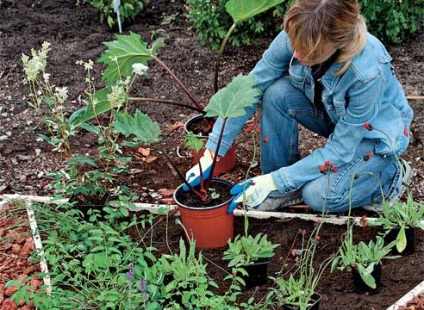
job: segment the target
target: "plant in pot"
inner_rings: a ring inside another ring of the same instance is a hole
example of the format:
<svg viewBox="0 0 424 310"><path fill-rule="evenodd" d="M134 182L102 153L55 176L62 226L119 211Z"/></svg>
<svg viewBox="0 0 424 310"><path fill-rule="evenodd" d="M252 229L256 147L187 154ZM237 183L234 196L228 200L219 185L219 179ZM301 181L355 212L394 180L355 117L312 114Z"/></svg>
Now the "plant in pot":
<svg viewBox="0 0 424 310"><path fill-rule="evenodd" d="M238 26L247 20L274 7L284 1L280 0L253 0L249 1L241 0L231 0L226 3L225 8L226 12L231 16L233 23L227 32L216 55L216 60L213 81L213 89L215 94L219 88L218 84L221 61L225 48L231 35L236 28ZM207 140L209 134L212 129L214 118L210 119L204 118L208 116L203 114L192 117L185 124L185 128L186 132L194 132L200 139ZM234 142L225 155L221 158L219 160L217 167L214 171L213 176L218 176L229 171L234 167L236 160L236 148ZM193 153L194 163L198 163L201 157L203 156L205 149L203 148L198 151Z"/></svg>
<svg viewBox="0 0 424 310"><path fill-rule="evenodd" d="M368 225L373 226L382 226L385 231L384 236L384 240L388 243L395 241L395 246L392 250L392 254L409 255L415 253L414 236L414 228L419 228L424 230L424 204L416 202L414 200L411 193L408 193L407 200L406 202L396 201L391 205L386 201L383 202L383 209L376 221L367 221Z"/></svg>
<svg viewBox="0 0 424 310"><path fill-rule="evenodd" d="M233 238L233 215L227 213L228 205L232 198L229 192L231 184L225 181L217 179L208 179L205 175L200 161L200 173L198 186L194 187L190 185L180 173L179 174L184 182L174 193L174 200L180 207L180 211L183 223L189 233L197 241L195 245L199 248L205 248L222 247L226 245L228 240ZM261 95L261 91L254 88L255 82L254 78L250 76L237 75L228 85L212 96L205 110L207 117L221 117L223 121L215 153L218 154L227 118L240 116L246 114L245 109L253 105L257 97ZM212 175L217 163L217 156L214 156L208 175ZM224 192L217 195L216 188L218 184L225 184ZM192 146L195 150L203 144L197 143L195 146L194 142ZM217 220L217 223L211 223L211 220ZM227 194L225 200L223 193Z"/></svg>
<svg viewBox="0 0 424 310"><path fill-rule="evenodd" d="M275 248L279 246L279 244L274 244L267 239L267 236L260 233L255 236L247 235L242 236L237 235L232 242L230 239L228 242L228 249L224 252L223 259L228 261L228 268L234 268L233 272L240 273L246 289L266 284L268 279L267 272L269 263L269 259L273 257Z"/></svg>
<svg viewBox="0 0 424 310"><path fill-rule="evenodd" d="M299 229L295 239L301 235L301 249L292 249L290 254L295 257L295 264L287 270L283 270L287 266L291 266L286 262L284 262L281 270L273 277L269 277L274 281L273 285L269 288L269 292L266 296L266 304L272 308L276 307L287 310L318 310L322 296L315 291L324 271L334 259L333 255L321 262L318 267L314 267L315 254L320 243L321 237L319 234L324 221L320 220L313 230L308 238L306 238L306 229Z"/></svg>
<svg viewBox="0 0 424 310"><path fill-rule="evenodd" d="M352 273L355 290L358 294L365 294L363 293L375 294L379 293L379 290L381 274L382 259L393 259L399 256L387 256L396 242L395 240L386 245L383 238L379 236L377 236L375 241L371 240L368 244L362 241L357 244L353 243L353 231L352 226L349 226L345 237L331 266L332 273L336 268L340 270L346 270Z"/></svg>

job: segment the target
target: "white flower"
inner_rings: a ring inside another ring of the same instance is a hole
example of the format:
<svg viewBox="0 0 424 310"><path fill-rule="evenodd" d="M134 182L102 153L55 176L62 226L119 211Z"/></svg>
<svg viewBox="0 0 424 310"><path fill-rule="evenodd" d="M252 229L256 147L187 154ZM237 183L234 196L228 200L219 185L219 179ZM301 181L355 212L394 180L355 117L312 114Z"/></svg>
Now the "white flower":
<svg viewBox="0 0 424 310"><path fill-rule="evenodd" d="M22 60L24 67L25 74L28 81L35 81L37 77L40 72L44 73L47 63L47 55L50 50L50 43L44 42L42 45L42 49L38 51L31 49L31 54L32 58L24 54L22 56Z"/></svg>
<svg viewBox="0 0 424 310"><path fill-rule="evenodd" d="M66 100L68 97L68 91L67 87L57 87L56 86L54 95L60 104L63 104Z"/></svg>
<svg viewBox="0 0 424 310"><path fill-rule="evenodd" d="M141 63L134 63L132 66L132 72L137 75L142 76L147 74L149 67Z"/></svg>
<svg viewBox="0 0 424 310"><path fill-rule="evenodd" d="M43 79L45 83L48 83L49 82L50 74L46 73L43 74Z"/></svg>
<svg viewBox="0 0 424 310"><path fill-rule="evenodd" d="M75 62L77 63L75 64L79 65L83 65L86 72L87 71L92 70L93 68L94 62L91 60L90 60L87 62L82 61L84 60L80 60Z"/></svg>
<svg viewBox="0 0 424 310"><path fill-rule="evenodd" d="M112 90L110 94L107 95L107 99L113 108L114 107L118 107L122 105L126 100L126 95L124 87L118 85L114 85L113 87L112 85Z"/></svg>

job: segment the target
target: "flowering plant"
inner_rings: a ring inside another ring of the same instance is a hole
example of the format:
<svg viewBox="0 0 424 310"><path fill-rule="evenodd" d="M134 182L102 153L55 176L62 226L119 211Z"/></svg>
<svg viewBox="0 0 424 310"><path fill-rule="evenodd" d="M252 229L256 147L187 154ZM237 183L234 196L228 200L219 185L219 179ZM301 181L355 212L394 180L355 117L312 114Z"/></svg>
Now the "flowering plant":
<svg viewBox="0 0 424 310"><path fill-rule="evenodd" d="M274 306L290 305L296 307L296 309L305 310L320 297L316 292L316 288L324 272L335 256L331 256L326 259L316 269L313 265L316 251L321 239L319 232L323 224L322 219L316 225L308 238L305 237L308 232L304 229L300 229L295 237L301 236L301 249L293 249L291 252L292 256L296 258L296 264L290 269L284 273L282 269L277 275L277 277L271 277L274 283L266 297L267 304Z"/></svg>

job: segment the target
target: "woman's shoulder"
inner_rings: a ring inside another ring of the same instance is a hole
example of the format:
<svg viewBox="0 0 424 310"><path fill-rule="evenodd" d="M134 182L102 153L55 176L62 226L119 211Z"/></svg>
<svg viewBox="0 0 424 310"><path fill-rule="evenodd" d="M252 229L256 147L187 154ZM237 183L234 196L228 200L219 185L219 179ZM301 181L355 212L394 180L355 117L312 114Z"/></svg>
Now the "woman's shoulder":
<svg viewBox="0 0 424 310"><path fill-rule="evenodd" d="M356 76L362 80L366 81L374 78L380 74L381 70L381 65L390 62L392 58L385 47L381 41L371 34L369 32L367 35L365 47L363 49L352 61L351 68Z"/></svg>

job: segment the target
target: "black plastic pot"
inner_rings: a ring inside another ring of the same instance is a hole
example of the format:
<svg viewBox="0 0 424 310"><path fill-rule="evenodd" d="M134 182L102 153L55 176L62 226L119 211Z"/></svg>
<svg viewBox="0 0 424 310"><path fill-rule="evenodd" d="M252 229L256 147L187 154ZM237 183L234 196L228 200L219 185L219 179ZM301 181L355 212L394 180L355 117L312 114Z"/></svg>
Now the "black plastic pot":
<svg viewBox="0 0 424 310"><path fill-rule="evenodd" d="M268 269L269 261L264 261L260 262L257 262L253 264L244 266L241 268L245 269L248 274L249 275L243 276L242 277L242 278L245 282L245 288L248 289L258 286L264 285L267 283L268 279L268 275L267 273Z"/></svg>
<svg viewBox="0 0 424 310"><path fill-rule="evenodd" d="M405 256L413 254L415 251L415 243L414 232L414 228L410 227L409 227L405 229L406 241L407 241L406 248L401 252L400 253L397 249L395 245L391 250L391 254L396 255L400 255ZM400 230L400 227L393 227L387 234L384 238L385 242L385 244L387 244L395 240L396 240L398 234Z"/></svg>
<svg viewBox="0 0 424 310"><path fill-rule="evenodd" d="M352 275L354 284L355 292L358 294L368 294L372 295L374 294L378 294L380 291L379 286L380 288L381 270L381 263L374 265L374 271L370 274L374 277L376 284L376 288L374 289L368 286L362 279L357 269L353 268L352 269Z"/></svg>
<svg viewBox="0 0 424 310"><path fill-rule="evenodd" d="M89 210L98 210L101 218L104 218L107 214L103 209L113 198L110 192L103 195L98 197L86 197L82 195L72 195L69 199L69 203L75 203L75 208L80 210L85 220L89 220Z"/></svg>
<svg viewBox="0 0 424 310"><path fill-rule="evenodd" d="M316 293L312 295L312 302L311 306L308 307L307 310L319 310L320 302L322 298L323 297L319 294ZM300 309L296 306L290 305L283 305L283 310L296 310Z"/></svg>

